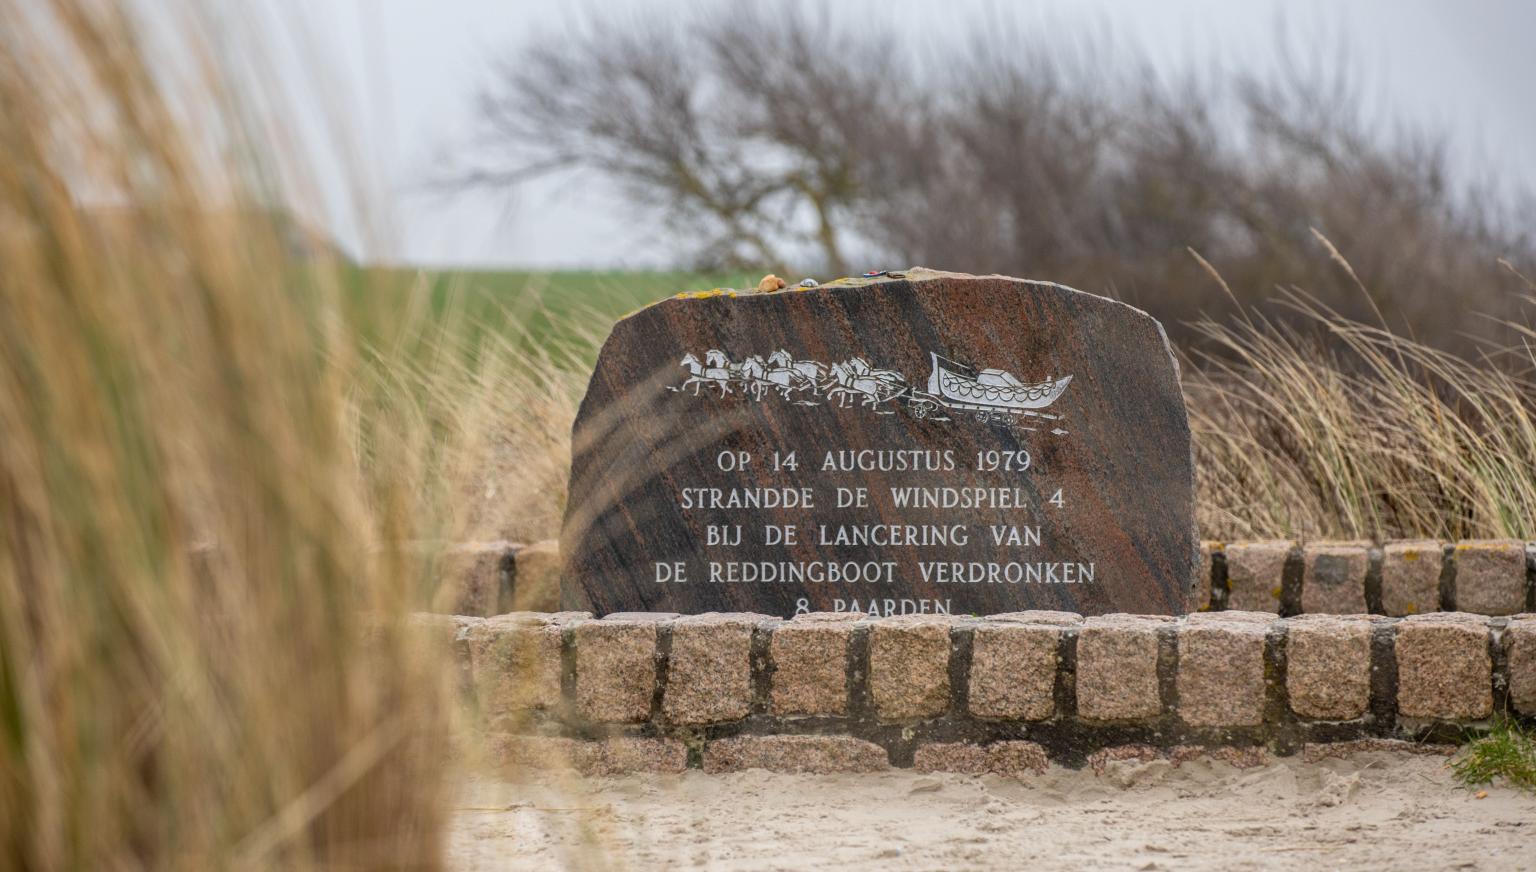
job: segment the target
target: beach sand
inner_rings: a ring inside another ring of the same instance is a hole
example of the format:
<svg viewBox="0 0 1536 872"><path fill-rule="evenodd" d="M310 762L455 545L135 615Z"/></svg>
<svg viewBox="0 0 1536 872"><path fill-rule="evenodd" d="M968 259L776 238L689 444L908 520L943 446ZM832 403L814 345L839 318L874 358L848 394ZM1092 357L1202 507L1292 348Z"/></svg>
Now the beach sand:
<svg viewBox="0 0 1536 872"><path fill-rule="evenodd" d="M1536 869L1536 796L1491 786L1483 798L1454 782L1443 757L1377 751L1308 763L1297 755L1247 770L1208 760L1111 763L1102 774L1053 767L1043 775L1021 778L928 774L905 770L859 775L785 775L758 771L730 774L636 775L585 780L542 773L515 783L481 778L467 779L459 792L450 835L450 867L458 870L579 868L676 869L1092 869L1097 870L1338 868L1359 869Z"/></svg>

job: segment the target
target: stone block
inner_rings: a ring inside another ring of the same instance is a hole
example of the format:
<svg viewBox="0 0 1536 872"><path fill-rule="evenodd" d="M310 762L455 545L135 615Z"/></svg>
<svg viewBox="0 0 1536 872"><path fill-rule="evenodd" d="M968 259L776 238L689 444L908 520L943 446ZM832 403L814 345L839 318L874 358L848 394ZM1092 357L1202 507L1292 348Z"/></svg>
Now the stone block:
<svg viewBox="0 0 1536 872"><path fill-rule="evenodd" d="M1064 628L1060 625L995 622L987 621L974 629L973 655L969 675L968 708L976 717L1024 720L1043 720L1055 715L1054 691L1058 662L1058 649Z"/></svg>
<svg viewBox="0 0 1536 872"><path fill-rule="evenodd" d="M855 623L869 619L866 614L859 612L840 612L818 611L798 614L793 616L792 621L799 623Z"/></svg>
<svg viewBox="0 0 1536 872"><path fill-rule="evenodd" d="M1273 759L1267 748L1260 746L1243 746L1225 745L1207 746L1179 745L1169 749L1166 756L1171 765L1175 768L1192 761L1220 762L1238 769L1256 768L1269 765Z"/></svg>
<svg viewBox="0 0 1536 872"><path fill-rule="evenodd" d="M639 772L654 773L681 773L687 769L688 759L687 748L682 741L674 739L631 737L617 737L597 741L576 743L570 750L572 762L577 771L590 776L608 776Z"/></svg>
<svg viewBox="0 0 1536 872"><path fill-rule="evenodd" d="M984 617L985 621L995 623L1011 623L1034 624L1058 626L1077 626L1083 624L1083 616L1070 612L1047 610L1027 610L1023 611L996 614Z"/></svg>
<svg viewBox="0 0 1536 872"><path fill-rule="evenodd" d="M709 613L677 619L672 625L667 684L661 709L667 720L677 724L696 725L741 719L750 713L753 693L750 656L754 626L769 619L764 615L733 613Z"/></svg>
<svg viewBox="0 0 1536 872"><path fill-rule="evenodd" d="M1087 766L1098 776L1104 776L1110 769L1118 764L1147 764L1166 759L1163 749L1143 744L1108 746L1090 753L1086 759Z"/></svg>
<svg viewBox="0 0 1536 872"><path fill-rule="evenodd" d="M1202 611L1208 609L1211 601L1213 568L1213 554L1222 551L1224 547L1222 542L1202 541L1199 547L1199 556L1192 585L1192 598L1191 611Z"/></svg>
<svg viewBox="0 0 1536 872"><path fill-rule="evenodd" d="M951 772L977 775L990 774L1003 775L1042 774L1048 769L1049 761L1044 748L1037 743L1025 741L998 741L986 745L967 743L925 743L915 750L913 768L922 772Z"/></svg>
<svg viewBox="0 0 1536 872"><path fill-rule="evenodd" d="M1261 541L1228 544L1225 551L1229 592L1227 607L1235 610L1279 613L1285 563L1295 545L1289 541Z"/></svg>
<svg viewBox="0 0 1536 872"><path fill-rule="evenodd" d="M846 714L848 689L848 650L853 631L852 621L802 621L798 615L795 620L778 625L770 638L769 650L772 667L770 702L772 713L783 716L840 716Z"/></svg>
<svg viewBox="0 0 1536 872"><path fill-rule="evenodd" d="M577 710L586 718L600 722L640 722L648 718L656 684L656 663L657 621L614 619L610 616L602 620L581 622L575 626Z"/></svg>
<svg viewBox="0 0 1536 872"><path fill-rule="evenodd" d="M1517 540L1474 540L1459 542L1454 548L1456 604L1457 611L1482 615L1511 615L1524 611L1526 580L1526 557L1525 544Z"/></svg>
<svg viewBox="0 0 1536 872"><path fill-rule="evenodd" d="M1440 581L1444 559L1442 544L1434 540L1410 540L1387 543L1383 549L1382 580L1382 604L1385 615L1400 616L1439 611L1440 605Z"/></svg>
<svg viewBox="0 0 1536 872"><path fill-rule="evenodd" d="M569 738L495 733L487 737L487 747L490 756L496 765L504 770L504 775L525 775L548 771L568 770L573 767L579 742Z"/></svg>
<svg viewBox="0 0 1536 872"><path fill-rule="evenodd" d="M1301 755L1304 762L1316 763L1329 759L1343 759L1359 754L1378 753L1420 756L1453 756L1457 749L1457 745L1374 738L1365 738L1328 743L1308 743L1303 745Z"/></svg>
<svg viewBox="0 0 1536 872"><path fill-rule="evenodd" d="M515 548L511 554L510 566L511 572L510 587L512 608L554 611L558 608L560 597L560 579L563 566L558 540L547 540Z"/></svg>
<svg viewBox="0 0 1536 872"><path fill-rule="evenodd" d="M872 627L870 642L870 689L877 715L883 720L903 720L936 716L946 712L950 699L949 662L951 620L924 615L911 615L881 620Z"/></svg>
<svg viewBox="0 0 1536 872"><path fill-rule="evenodd" d="M510 775L526 775L549 771L573 770L588 776L608 776L636 772L679 773L687 769L687 749L682 741L670 739L630 737L618 737L595 741L583 741L561 737L492 734L487 741L492 759Z"/></svg>
<svg viewBox="0 0 1536 872"><path fill-rule="evenodd" d="M1226 612L1200 616L1211 620L1194 621L1180 627L1178 635L1178 706L1180 717L1188 724L1198 726L1254 726L1263 723L1265 692L1264 659L1266 633L1270 615Z"/></svg>
<svg viewBox="0 0 1536 872"><path fill-rule="evenodd" d="M1114 720L1155 717L1162 711L1157 670L1159 629L1171 623L1173 619L1150 616L1108 615L1087 619L1078 637L1076 684L1078 712L1081 717L1093 720Z"/></svg>
<svg viewBox="0 0 1536 872"><path fill-rule="evenodd" d="M1373 622L1367 617L1319 615L1302 615L1288 621L1286 689L1290 707L1299 717L1316 720L1343 721L1361 718L1369 708L1371 670L1370 653Z"/></svg>
<svg viewBox="0 0 1536 872"><path fill-rule="evenodd" d="M1492 713L1491 660L1488 648L1488 627L1485 617L1454 612L1414 616L1403 619L1396 627L1395 648L1398 673L1398 704L1400 715L1410 718L1458 721L1483 719Z"/></svg>
<svg viewBox="0 0 1536 872"><path fill-rule="evenodd" d="M1301 610L1309 614L1365 614L1368 610L1365 595L1365 578L1369 567L1370 547L1367 543L1315 543L1306 545L1303 551L1304 568L1301 591Z"/></svg>
<svg viewBox="0 0 1536 872"><path fill-rule="evenodd" d="M561 700L561 663L562 629L560 625L510 615L481 620L466 632L472 679L481 708L490 718L494 719L532 710L549 710L557 707Z"/></svg>
<svg viewBox="0 0 1536 872"><path fill-rule="evenodd" d="M1261 611L1257 612L1245 611L1223 611L1219 612L1196 613L1185 616L1183 623L1187 626L1195 626L1218 625L1238 623L1258 625L1267 627L1275 623L1278 619L1274 613Z"/></svg>
<svg viewBox="0 0 1536 872"><path fill-rule="evenodd" d="M433 601L434 611L477 616L490 616L505 611L508 606L507 583L512 551L517 546L505 541L463 543L447 548L437 556L434 569L439 582Z"/></svg>
<svg viewBox="0 0 1536 872"><path fill-rule="evenodd" d="M1536 717L1536 614L1522 614L1511 621L1503 632L1503 642L1507 656L1510 700L1515 709L1522 714Z"/></svg>
<svg viewBox="0 0 1536 872"><path fill-rule="evenodd" d="M889 769L889 759L885 750L877 744L847 736L827 735L773 735L769 736L741 736L711 741L703 749L703 770L710 773L731 772L756 768L785 773L808 773L873 772Z"/></svg>

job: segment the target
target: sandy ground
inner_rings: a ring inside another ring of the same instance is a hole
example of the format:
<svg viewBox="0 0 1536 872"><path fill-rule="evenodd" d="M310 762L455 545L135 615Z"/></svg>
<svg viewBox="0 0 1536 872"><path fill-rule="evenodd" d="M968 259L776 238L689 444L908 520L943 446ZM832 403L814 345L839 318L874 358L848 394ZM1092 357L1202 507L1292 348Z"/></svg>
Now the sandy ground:
<svg viewBox="0 0 1536 872"><path fill-rule="evenodd" d="M754 771L717 777L700 773L581 781L545 776L520 784L471 779L462 787L450 834L451 867L458 870L579 868L756 870L761 869L1084 869L1105 870L1214 869L1536 869L1536 797L1494 786L1483 799L1453 783L1442 758L1374 752L1309 764L1296 757L1246 771L1211 762L1114 763L1104 774L1056 769L1030 780L901 772L875 775L797 776Z"/></svg>

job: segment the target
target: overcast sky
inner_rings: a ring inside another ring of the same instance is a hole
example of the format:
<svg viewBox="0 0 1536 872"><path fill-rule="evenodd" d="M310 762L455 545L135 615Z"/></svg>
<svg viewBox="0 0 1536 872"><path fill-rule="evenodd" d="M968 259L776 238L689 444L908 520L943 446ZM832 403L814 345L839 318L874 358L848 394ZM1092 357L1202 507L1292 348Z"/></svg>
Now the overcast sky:
<svg viewBox="0 0 1536 872"><path fill-rule="evenodd" d="M315 0L278 8L291 21L300 20L316 55L331 65L336 91L327 98L360 146L357 171L394 220L385 243L362 243L356 230L337 218L335 230L367 260L430 265L496 265L544 268L667 265L673 253L595 180L537 182L514 197L484 195L449 197L422 190L433 169L470 132L473 94L489 77L490 63L538 33L557 37L580 9L562 0ZM1079 28L1108 29L1171 73L1196 65L1272 65L1278 21L1306 41L1323 39L1346 50L1376 109L1451 130L1462 166L1536 189L1536 43L1536 3L1513 0L1362 0L1358 2L1190 0L837 0L835 13L852 23L880 19L920 41L959 33L978 18L1002 15L1047 32ZM608 15L665 15L703 5L689 0L606 0L584 8ZM288 79L305 83L317 75L303 52L283 56Z"/></svg>

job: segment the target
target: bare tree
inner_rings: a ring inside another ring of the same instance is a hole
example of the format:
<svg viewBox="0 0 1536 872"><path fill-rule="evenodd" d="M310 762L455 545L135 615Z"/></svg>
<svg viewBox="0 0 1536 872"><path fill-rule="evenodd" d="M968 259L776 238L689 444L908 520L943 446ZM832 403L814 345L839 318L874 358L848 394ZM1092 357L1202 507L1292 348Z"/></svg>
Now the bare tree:
<svg viewBox="0 0 1536 872"><path fill-rule="evenodd" d="M809 267L844 275L854 258L1051 278L1147 307L1172 326L1231 305L1191 249L1217 268L1242 302L1265 300L1279 287L1303 287L1354 318L1382 316L1442 345L1467 345L1460 333L1490 334L1484 316L1509 317L1521 288L1497 261L1536 262L1529 196L1460 183L1443 136L1370 123L1350 78L1334 58L1300 52L1277 78L1232 72L1162 81L1143 58L1104 35L1025 34L989 21L968 41L912 46L878 30L838 28L828 13L793 4L745 5L637 28L591 23L565 40L541 39L510 55L481 95L482 135L458 178L464 184L501 187L552 171L592 172L612 181L641 213L665 221L700 266Z"/></svg>
<svg viewBox="0 0 1536 872"><path fill-rule="evenodd" d="M620 187L630 200L668 222L680 239L691 240L697 262L718 266L752 265L783 268L789 252L808 247L830 272L848 269L842 236L860 186L858 151L870 123L893 99L903 80L887 52L867 50L878 44L861 41L846 51L826 21L793 8L780 15L743 4L724 14L674 26L588 22L569 38L538 40L507 58L479 97L481 133L453 181L477 187L510 187L537 175L577 169L595 171Z"/></svg>

